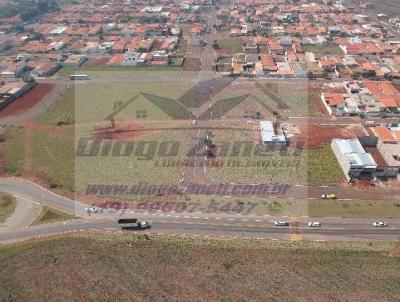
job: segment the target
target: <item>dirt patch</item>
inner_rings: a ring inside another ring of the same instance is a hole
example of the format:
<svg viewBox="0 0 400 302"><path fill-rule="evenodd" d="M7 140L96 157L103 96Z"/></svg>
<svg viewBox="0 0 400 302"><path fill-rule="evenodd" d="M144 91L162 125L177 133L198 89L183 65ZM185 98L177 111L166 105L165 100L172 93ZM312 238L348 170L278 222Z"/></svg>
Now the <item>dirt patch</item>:
<svg viewBox="0 0 400 302"><path fill-rule="evenodd" d="M43 84L38 84L24 95L18 98L4 109L0 113L0 117L15 115L19 114L28 110L34 107L38 103L53 89L54 85L45 83Z"/></svg>
<svg viewBox="0 0 400 302"><path fill-rule="evenodd" d="M93 136L99 139L111 139L117 141L131 141L136 139L140 136L144 134L144 131L142 126L132 121L128 121L124 122L115 123L114 127L108 126L95 128L92 132Z"/></svg>
<svg viewBox="0 0 400 302"><path fill-rule="evenodd" d="M320 125L298 125L298 129L300 130L300 134L296 135L293 139L294 144L298 146L303 145L306 147L317 147L325 145L331 143L334 138L347 139L355 138L363 135L362 126L352 125L347 126L331 125L322 126Z"/></svg>
<svg viewBox="0 0 400 302"><path fill-rule="evenodd" d="M188 57L184 59L183 70L188 71L200 71L201 69L201 60L198 58Z"/></svg>
<svg viewBox="0 0 400 302"><path fill-rule="evenodd" d="M86 61L83 66L87 68L93 68L104 67L110 59L110 57L99 57L97 58L91 58Z"/></svg>

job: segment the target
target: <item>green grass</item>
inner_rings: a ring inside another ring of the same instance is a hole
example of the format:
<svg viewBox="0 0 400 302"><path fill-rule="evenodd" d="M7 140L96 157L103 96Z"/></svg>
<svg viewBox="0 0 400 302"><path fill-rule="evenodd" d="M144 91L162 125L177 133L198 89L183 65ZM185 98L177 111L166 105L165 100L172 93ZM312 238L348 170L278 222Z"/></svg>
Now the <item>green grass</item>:
<svg viewBox="0 0 400 302"><path fill-rule="evenodd" d="M33 155L32 169L40 174L44 174L47 179L50 186L54 188L65 189L73 192L74 184L74 128L67 128L62 131L61 134L54 134L43 132L34 132L33 134L32 157Z"/></svg>
<svg viewBox="0 0 400 302"><path fill-rule="evenodd" d="M343 179L344 175L329 144L324 146L320 147L309 148L307 152L308 160L308 183L312 185L336 185Z"/></svg>
<svg viewBox="0 0 400 302"><path fill-rule="evenodd" d="M357 200L343 201L339 199L331 201L323 200L310 200L308 203L308 212L310 217L332 217L355 218L400 218L400 203L395 201L383 200L372 201L368 200Z"/></svg>
<svg viewBox="0 0 400 302"><path fill-rule="evenodd" d="M79 219L76 216L71 214L67 213L51 208L44 206L41 211L37 218L31 223L31 226L33 226L50 223L74 219Z"/></svg>
<svg viewBox="0 0 400 302"><path fill-rule="evenodd" d="M8 217L12 215L15 209L17 202L15 198L11 195L7 193L1 192L0 193L0 223L4 223L7 219Z"/></svg>
<svg viewBox="0 0 400 302"><path fill-rule="evenodd" d="M308 301L398 301L400 297L398 289L400 280L400 245L395 242L307 242L197 239L151 235L117 234L76 234L75 235L0 247L0 301L65 301L73 299L80 301L230 301L284 300L289 301L301 300Z"/></svg>
<svg viewBox="0 0 400 302"><path fill-rule="evenodd" d="M301 150L290 147L285 151L281 152L275 150L262 152L259 156L254 153L257 148L261 150L267 150L261 146L252 145L253 151L252 156L244 156L244 145L242 145L242 152L240 156L232 156L232 152L225 156L217 157L217 161L223 162L223 167L208 167L206 173L210 178L218 183L255 183L278 184L325 185L337 185L343 178L343 173L329 145ZM213 131L216 145L222 147L224 142L234 141L237 142L249 142L251 146L254 135L254 131L246 130L217 130Z"/></svg>
<svg viewBox="0 0 400 302"><path fill-rule="evenodd" d="M17 175L23 172L24 166L24 143L26 140L26 134L22 126L9 126L6 130L4 135L7 141L4 144L0 145L0 149L4 155L5 159L4 167L4 171L7 173L15 174Z"/></svg>
<svg viewBox="0 0 400 302"><path fill-rule="evenodd" d="M65 67L59 70L58 73L60 76L67 77L70 75L79 73L80 74L85 73L90 77L91 75L102 74L106 72L147 72L159 72L166 71L171 72L178 71L182 71L182 66L146 66L140 67L114 66L106 67L108 66L100 67L86 67L84 66L79 68L77 67Z"/></svg>
<svg viewBox="0 0 400 302"><path fill-rule="evenodd" d="M44 114L40 117L39 116L38 122L45 125L57 125L62 123L65 124L74 124L75 118L75 91L74 87L70 87L72 88L67 89L63 97L55 104L51 107L49 111Z"/></svg>
<svg viewBox="0 0 400 302"><path fill-rule="evenodd" d="M243 42L240 40L233 38L223 38L225 39L218 40L218 47L228 52L233 54L236 53L241 53L244 51L243 48Z"/></svg>
<svg viewBox="0 0 400 302"><path fill-rule="evenodd" d="M320 45L322 46L314 45L304 45L304 47L303 47L305 52L312 52L317 56L337 55L343 55L343 52L339 46L335 44L328 44L326 45Z"/></svg>
<svg viewBox="0 0 400 302"><path fill-rule="evenodd" d="M0 151L4 153L5 160L4 171L10 174L17 175L26 173L38 176L48 183L51 187L73 191L74 185L74 177L73 173L74 165L74 128L71 127L62 129L55 133L50 131L33 129L29 137L28 130L22 127L12 127L6 129L5 135L6 137L6 142L0 146Z"/></svg>

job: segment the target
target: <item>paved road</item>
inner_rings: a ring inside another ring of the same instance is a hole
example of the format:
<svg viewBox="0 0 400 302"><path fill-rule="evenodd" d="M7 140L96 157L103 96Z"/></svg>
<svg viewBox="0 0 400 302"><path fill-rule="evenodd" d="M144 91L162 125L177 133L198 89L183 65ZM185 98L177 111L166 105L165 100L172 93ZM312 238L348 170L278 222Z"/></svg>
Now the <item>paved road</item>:
<svg viewBox="0 0 400 302"><path fill-rule="evenodd" d="M154 234L170 234L222 238L228 237L233 238L250 238L284 240L320 240L324 241L331 240L400 240L400 221L397 220L389 221L389 227L385 228L373 228L369 220L345 220L341 223L323 219L321 228L310 228L305 225L307 221L293 222L291 226L287 227L277 227L273 225L273 218L267 218L250 221L248 218L231 218L203 217L193 218L159 217L155 216L150 220L152 225L151 230L145 231L136 231ZM10 231L6 233L0 233L0 244L16 242L33 238L44 237L82 231L119 232L120 230L115 219L90 219L88 220L79 220L60 223L56 223Z"/></svg>
<svg viewBox="0 0 400 302"><path fill-rule="evenodd" d="M19 198L27 199L31 202L38 202L43 205L47 205L86 218L79 220L11 230L4 232L0 232L0 243L3 244L33 238L86 230L107 231L119 232L116 220L121 217L132 217L151 221L153 226L149 233L177 234L210 237L237 237L296 240L361 240L366 239L389 240L400 240L400 219L393 219L387 220L389 227L385 228L375 228L370 224L374 221L370 219L352 219L330 218L317 219L322 223L322 228L310 228L306 226L310 219L306 217L285 217L279 218L268 216L236 215L223 214L156 212L152 213L127 211L127 212L107 210L100 213L87 215L84 209L85 205L54 194L32 183L16 179L0 178L0 190L8 192L15 195ZM290 227L277 227L272 224L275 219L287 220L291 223Z"/></svg>

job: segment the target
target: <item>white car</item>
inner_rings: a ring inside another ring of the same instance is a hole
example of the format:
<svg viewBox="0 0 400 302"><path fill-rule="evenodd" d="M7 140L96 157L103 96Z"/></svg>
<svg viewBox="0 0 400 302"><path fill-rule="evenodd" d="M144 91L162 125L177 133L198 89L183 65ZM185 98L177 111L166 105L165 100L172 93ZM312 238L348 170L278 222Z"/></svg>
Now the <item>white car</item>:
<svg viewBox="0 0 400 302"><path fill-rule="evenodd" d="M319 222L309 222L308 225L310 227L321 227L321 223Z"/></svg>
<svg viewBox="0 0 400 302"><path fill-rule="evenodd" d="M378 221L380 222L374 222L373 225L375 227L387 227L387 223L383 221Z"/></svg>
<svg viewBox="0 0 400 302"><path fill-rule="evenodd" d="M97 213L98 212L97 208L93 207L89 207L85 208L85 211L88 213Z"/></svg>
<svg viewBox="0 0 400 302"><path fill-rule="evenodd" d="M289 226L289 222L287 221L274 221L274 225L277 226Z"/></svg>
<svg viewBox="0 0 400 302"><path fill-rule="evenodd" d="M247 125L255 125L255 123L253 121L249 120L248 122L247 120Z"/></svg>

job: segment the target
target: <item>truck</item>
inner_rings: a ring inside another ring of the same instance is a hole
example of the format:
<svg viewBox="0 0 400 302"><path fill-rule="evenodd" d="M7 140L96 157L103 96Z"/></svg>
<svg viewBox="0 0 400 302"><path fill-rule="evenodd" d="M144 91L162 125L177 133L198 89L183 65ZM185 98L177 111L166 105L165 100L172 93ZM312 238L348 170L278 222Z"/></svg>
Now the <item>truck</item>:
<svg viewBox="0 0 400 302"><path fill-rule="evenodd" d="M77 80L89 80L89 79L88 75L84 74L72 74L74 75L69 75L69 79L74 81Z"/></svg>
<svg viewBox="0 0 400 302"><path fill-rule="evenodd" d="M118 221L118 225L123 229L137 229L141 230L150 229L151 227L151 225L146 221L140 221L137 219L132 219L127 218L123 219L119 219Z"/></svg>

